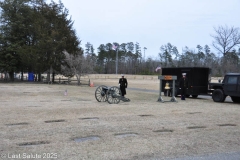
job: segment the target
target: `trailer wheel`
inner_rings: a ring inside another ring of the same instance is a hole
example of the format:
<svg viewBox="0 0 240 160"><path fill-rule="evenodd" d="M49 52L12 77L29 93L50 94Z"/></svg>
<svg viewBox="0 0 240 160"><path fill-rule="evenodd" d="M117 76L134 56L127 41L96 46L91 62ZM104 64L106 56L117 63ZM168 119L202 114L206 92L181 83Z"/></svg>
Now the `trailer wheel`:
<svg viewBox="0 0 240 160"><path fill-rule="evenodd" d="M197 95L192 95L192 98L197 98L199 96Z"/></svg>
<svg viewBox="0 0 240 160"><path fill-rule="evenodd" d="M240 97L231 96L232 101L235 103L240 103Z"/></svg>
<svg viewBox="0 0 240 160"><path fill-rule="evenodd" d="M226 97L221 89L217 89L213 91L212 98L214 102L224 102L224 101Z"/></svg>

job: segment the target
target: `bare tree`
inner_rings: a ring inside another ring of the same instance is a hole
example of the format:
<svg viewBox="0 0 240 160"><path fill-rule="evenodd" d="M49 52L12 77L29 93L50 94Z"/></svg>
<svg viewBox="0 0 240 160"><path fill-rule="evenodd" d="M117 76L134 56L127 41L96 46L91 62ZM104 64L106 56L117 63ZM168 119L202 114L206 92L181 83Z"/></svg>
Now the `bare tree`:
<svg viewBox="0 0 240 160"><path fill-rule="evenodd" d="M234 47L240 44L240 37L239 28L232 27L228 28L228 26L222 27L224 26L220 26L217 28L214 27L214 31L216 32L216 35L211 35L214 39L213 43L212 43L214 48L215 48L220 52L222 53L224 57L226 56L227 52L231 51Z"/></svg>
<svg viewBox="0 0 240 160"><path fill-rule="evenodd" d="M61 67L63 75L68 76L76 76L78 83L79 86L81 84L80 81L81 76L83 76L89 73L92 73L93 71L92 63L90 58L88 57L90 56L84 57L85 56L81 53L75 55L67 53L69 52L64 51L63 53L64 53L66 58L65 59L66 65L62 65Z"/></svg>

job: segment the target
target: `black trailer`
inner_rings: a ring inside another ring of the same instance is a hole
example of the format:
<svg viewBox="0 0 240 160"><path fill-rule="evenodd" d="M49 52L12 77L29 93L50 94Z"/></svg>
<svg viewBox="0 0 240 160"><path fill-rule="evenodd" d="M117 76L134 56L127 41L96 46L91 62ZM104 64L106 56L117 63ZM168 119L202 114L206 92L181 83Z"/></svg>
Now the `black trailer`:
<svg viewBox="0 0 240 160"><path fill-rule="evenodd" d="M180 78L182 77L182 73L186 73L186 77L188 78L188 85L189 83L188 89L186 95L187 97L192 96L193 98L197 98L199 94L200 95L207 95L209 90L208 91L209 76L210 78L211 69L206 67L179 67L177 68L162 68L162 75L175 75L177 76L177 80L175 82L175 96L180 95L179 84ZM167 93L169 93L169 96L171 96L172 92L172 81L168 81L163 81L162 86L162 92L164 92L165 97ZM167 92L164 88L165 88L167 82L170 84L170 92Z"/></svg>

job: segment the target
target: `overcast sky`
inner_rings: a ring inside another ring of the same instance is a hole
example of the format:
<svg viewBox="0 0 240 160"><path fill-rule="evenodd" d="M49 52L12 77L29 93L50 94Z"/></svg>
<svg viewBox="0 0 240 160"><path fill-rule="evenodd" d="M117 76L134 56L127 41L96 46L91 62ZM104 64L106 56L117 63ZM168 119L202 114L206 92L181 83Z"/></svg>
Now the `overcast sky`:
<svg viewBox="0 0 240 160"><path fill-rule="evenodd" d="M63 5L68 9L74 23L74 27L80 40L82 40L82 46L85 50L85 45L88 41L94 46L96 54L100 44L104 44L116 42L118 43L137 42L140 44L142 51L142 55L144 56L143 48L146 47L145 58L151 57L154 58L158 57L158 53L160 52L160 47L169 43L177 47L179 52L182 53L182 49L186 46L190 49L197 50L195 46L200 45L203 47L208 44L212 51L213 50L212 43L213 39L210 35L215 34L213 27L224 26L226 25L230 27L240 27L240 0L62 0Z"/></svg>

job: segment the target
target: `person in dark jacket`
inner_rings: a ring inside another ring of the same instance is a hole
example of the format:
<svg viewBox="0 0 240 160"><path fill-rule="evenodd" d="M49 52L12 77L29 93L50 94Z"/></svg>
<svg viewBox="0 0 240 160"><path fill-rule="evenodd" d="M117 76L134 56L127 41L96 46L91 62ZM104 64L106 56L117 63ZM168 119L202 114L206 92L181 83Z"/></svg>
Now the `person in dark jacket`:
<svg viewBox="0 0 240 160"><path fill-rule="evenodd" d="M119 84L122 95L124 97L125 94L126 96L126 90L128 83L126 77L125 79L123 74L122 73L122 78L119 79Z"/></svg>
<svg viewBox="0 0 240 160"><path fill-rule="evenodd" d="M181 94L181 100L185 100L186 92L186 91L188 88L188 80L186 76L186 73L183 73L182 75L182 79L181 77L179 85L180 89L179 87Z"/></svg>

